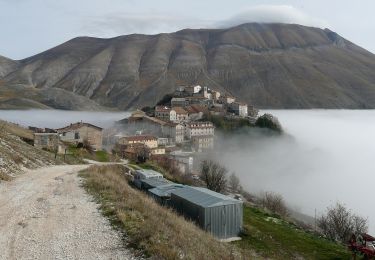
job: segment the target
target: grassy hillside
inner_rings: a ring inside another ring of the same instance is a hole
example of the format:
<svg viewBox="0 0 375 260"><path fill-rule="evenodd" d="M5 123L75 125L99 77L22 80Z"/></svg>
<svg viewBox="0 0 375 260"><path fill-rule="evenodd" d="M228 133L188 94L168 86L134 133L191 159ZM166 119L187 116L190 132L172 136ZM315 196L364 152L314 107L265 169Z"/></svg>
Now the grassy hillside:
<svg viewBox="0 0 375 260"><path fill-rule="evenodd" d="M242 236L242 240L235 243L241 248L253 248L263 256L278 259L296 259L300 258L307 259L351 259L347 249L343 246L319 237L314 234L308 233L291 223L286 222L276 215L271 215L261 210L247 206L244 209L244 231Z"/></svg>
<svg viewBox="0 0 375 260"><path fill-rule="evenodd" d="M281 220L278 216L270 215L258 209L248 206L244 207L244 229L241 241L230 243L222 243L216 240L210 235L202 231L192 223L177 215L169 209L160 206L144 193L131 187L125 177L123 166L93 166L80 175L84 178L84 185L90 194L94 195L100 204L103 214L107 216L115 226L127 234L126 243L148 256L152 256L158 259L256 259L260 258L283 259L351 259L344 247L304 231L292 224Z"/></svg>
<svg viewBox="0 0 375 260"><path fill-rule="evenodd" d="M129 185L122 172L125 169L118 165L112 166L92 166L80 175L85 178L84 185L88 192L95 196L100 203L103 214L107 216L115 226L125 231L127 236L126 242L132 247L138 250L146 256L152 256L157 259L241 259L244 254L240 249L231 244L220 243L211 236L201 230L192 223L185 220L170 210L159 205L144 193L129 186ZM246 250L248 256L254 255L251 251Z"/></svg>

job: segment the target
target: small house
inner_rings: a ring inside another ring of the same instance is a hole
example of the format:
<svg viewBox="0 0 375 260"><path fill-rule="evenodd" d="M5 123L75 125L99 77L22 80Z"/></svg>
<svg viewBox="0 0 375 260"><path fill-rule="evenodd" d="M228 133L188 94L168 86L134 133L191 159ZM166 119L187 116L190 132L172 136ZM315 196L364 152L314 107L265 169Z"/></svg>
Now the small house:
<svg viewBox="0 0 375 260"><path fill-rule="evenodd" d="M58 149L59 141L59 137L57 133L34 133L34 146L41 149L45 149L51 151L57 151Z"/></svg>
<svg viewBox="0 0 375 260"><path fill-rule="evenodd" d="M174 208L181 214L195 222L200 227L214 236L220 239L226 239L238 236L241 231L243 223L243 202L205 188L186 186L182 188L173 190L171 192L170 205Z"/></svg>
<svg viewBox="0 0 375 260"><path fill-rule="evenodd" d="M86 141L96 150L102 150L102 131L103 129L97 126L87 123L82 122L78 122L62 128L56 130L60 136L60 140L64 142L76 144L82 144Z"/></svg>
<svg viewBox="0 0 375 260"><path fill-rule="evenodd" d="M157 148L158 146L157 138L155 136L149 135L136 135L134 136L129 136L123 137L118 140L118 144L123 145L125 145L131 147L135 144L143 144L147 146L147 147L151 149L153 148Z"/></svg>
<svg viewBox="0 0 375 260"><path fill-rule="evenodd" d="M136 186L141 189L142 185L142 180L149 179L163 179L163 175L160 173L156 171L149 169L143 169L135 171L134 182L135 186Z"/></svg>

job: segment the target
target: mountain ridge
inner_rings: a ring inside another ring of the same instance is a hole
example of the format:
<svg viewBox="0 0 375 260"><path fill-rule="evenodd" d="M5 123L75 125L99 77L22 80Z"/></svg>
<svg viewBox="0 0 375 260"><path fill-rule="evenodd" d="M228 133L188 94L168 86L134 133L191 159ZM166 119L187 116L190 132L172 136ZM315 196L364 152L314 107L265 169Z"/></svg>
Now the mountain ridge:
<svg viewBox="0 0 375 260"><path fill-rule="evenodd" d="M110 107L123 110L155 104L162 96L173 91L175 86L181 84L200 84L232 94L240 100L261 108L375 108L375 55L345 39L331 30L292 24L270 24L248 23L225 29L185 29L172 33L164 33L152 35L134 34L109 38L77 37L41 53L19 61L0 61L0 81L0 103L6 99L1 96L14 86L28 88L32 88L41 101L45 89L61 89L80 97L81 102L95 102L100 106ZM28 98L19 93L15 98ZM79 109L79 104L75 104L74 109ZM53 103L47 105L55 107Z"/></svg>

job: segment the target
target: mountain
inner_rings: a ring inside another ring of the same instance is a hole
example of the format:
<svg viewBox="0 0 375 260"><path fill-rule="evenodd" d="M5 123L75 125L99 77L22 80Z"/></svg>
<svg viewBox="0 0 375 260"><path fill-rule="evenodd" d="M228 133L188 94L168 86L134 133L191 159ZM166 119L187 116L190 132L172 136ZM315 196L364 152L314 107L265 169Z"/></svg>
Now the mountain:
<svg viewBox="0 0 375 260"><path fill-rule="evenodd" d="M18 66L18 62L12 60L7 58L0 55L0 79L11 72L17 69Z"/></svg>
<svg viewBox="0 0 375 260"><path fill-rule="evenodd" d="M134 34L107 39L84 37L75 38L47 51L17 62L8 60L0 61L0 70L2 74L0 93L3 102L13 99L21 99L23 104L29 99L49 107L58 107L66 109L85 109L96 105L124 109L153 105L166 94L172 92L177 84L200 84L229 93L241 100L262 108L375 108L375 55L359 47L330 30L291 24L267 24L249 23L226 29L187 29L173 33L152 35L144 35ZM57 103L50 95L58 94L61 98ZM64 104L65 100L69 100L71 104Z"/></svg>

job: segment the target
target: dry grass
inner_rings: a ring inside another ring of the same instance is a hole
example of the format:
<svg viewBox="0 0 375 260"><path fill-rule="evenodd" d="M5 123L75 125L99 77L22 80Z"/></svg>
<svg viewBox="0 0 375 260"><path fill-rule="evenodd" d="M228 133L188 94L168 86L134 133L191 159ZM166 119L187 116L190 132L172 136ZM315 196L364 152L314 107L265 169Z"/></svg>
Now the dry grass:
<svg viewBox="0 0 375 260"><path fill-rule="evenodd" d="M10 181L12 178L8 175L0 170L0 181Z"/></svg>
<svg viewBox="0 0 375 260"><path fill-rule="evenodd" d="M244 258L244 253L251 253L242 251L233 245L217 241L213 237L182 217L177 215L173 211L158 204L144 193L135 189L130 186L122 173L124 170L123 166L117 165L110 166L92 166L87 170L80 174L85 179L84 184L85 188L98 199L101 204L102 211L111 221L115 225L125 231L127 235L127 243L134 248L141 250L147 256L151 256L157 259L249 259L249 255Z"/></svg>
<svg viewBox="0 0 375 260"><path fill-rule="evenodd" d="M13 123L7 122L0 120L0 131L7 132L24 139L32 140L34 139L33 132L23 127Z"/></svg>

